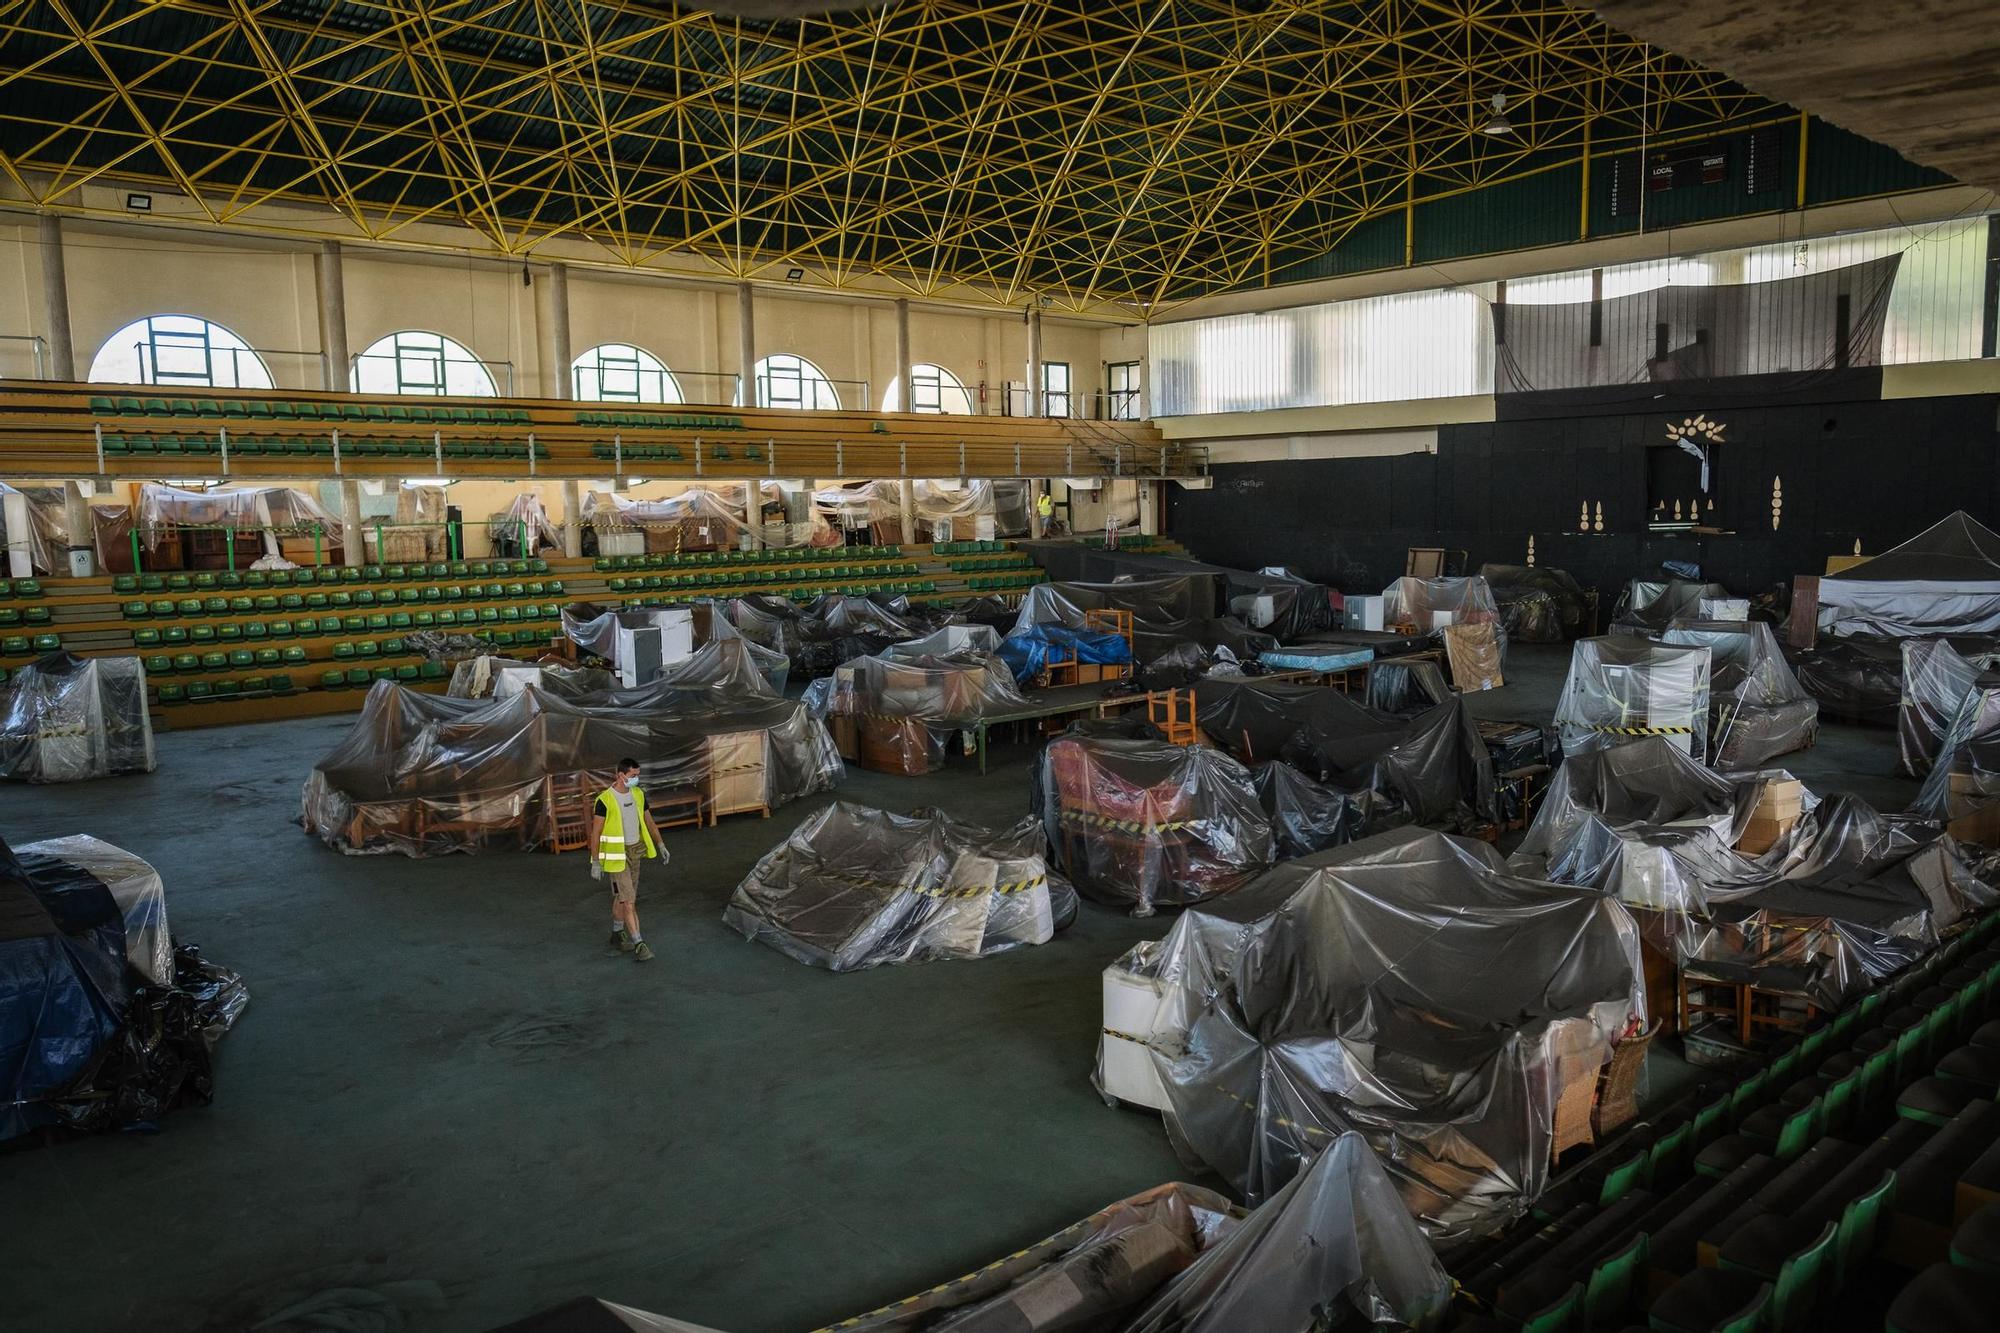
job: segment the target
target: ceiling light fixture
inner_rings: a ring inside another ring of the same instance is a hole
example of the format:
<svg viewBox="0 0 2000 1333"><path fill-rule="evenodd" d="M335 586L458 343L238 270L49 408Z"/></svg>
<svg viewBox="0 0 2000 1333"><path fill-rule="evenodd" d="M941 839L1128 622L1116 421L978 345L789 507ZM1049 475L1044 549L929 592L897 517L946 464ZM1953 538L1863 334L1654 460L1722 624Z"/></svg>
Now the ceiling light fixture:
<svg viewBox="0 0 2000 1333"><path fill-rule="evenodd" d="M125 198L125 206L128 211L141 212L150 212L152 208L152 195L145 193L128 193Z"/></svg>
<svg viewBox="0 0 2000 1333"><path fill-rule="evenodd" d="M1492 115L1482 127L1484 133L1491 136L1508 136L1514 134L1514 126L1505 113L1509 100L1507 93L1494 93L1491 99Z"/></svg>
<svg viewBox="0 0 2000 1333"><path fill-rule="evenodd" d="M798 267L792 267L787 270L785 279L788 283L795 284L802 283L805 276L805 269Z"/></svg>

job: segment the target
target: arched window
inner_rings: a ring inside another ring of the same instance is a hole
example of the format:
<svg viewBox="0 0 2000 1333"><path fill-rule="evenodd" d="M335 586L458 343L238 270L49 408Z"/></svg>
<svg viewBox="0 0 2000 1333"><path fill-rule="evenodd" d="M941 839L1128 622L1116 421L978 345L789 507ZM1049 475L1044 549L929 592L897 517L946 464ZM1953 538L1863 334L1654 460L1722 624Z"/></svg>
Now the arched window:
<svg viewBox="0 0 2000 1333"><path fill-rule="evenodd" d="M911 366L912 390L910 402L903 405L900 393L900 377L892 378L883 402L883 411L900 410L921 413L970 415L973 410L970 396L964 384L947 369L929 363L916 363Z"/></svg>
<svg viewBox="0 0 2000 1333"><path fill-rule="evenodd" d="M577 400L646 403L682 403L684 399L677 379L657 357L633 345L621 343L605 343L589 349L576 359L571 368L573 395Z"/></svg>
<svg viewBox="0 0 2000 1333"><path fill-rule="evenodd" d="M803 358L787 354L776 354L759 360L754 365L757 406L764 407L833 410L840 408L839 397L833 385L817 367Z"/></svg>
<svg viewBox="0 0 2000 1333"><path fill-rule="evenodd" d="M400 331L376 341L355 358L351 378L355 392L379 394L474 396L498 396L491 372L469 349L439 334L422 331Z"/></svg>
<svg viewBox="0 0 2000 1333"><path fill-rule="evenodd" d="M267 365L242 339L223 326L195 316L162 313L127 324L112 335L95 356L88 377L93 382L222 388L270 389L275 384Z"/></svg>

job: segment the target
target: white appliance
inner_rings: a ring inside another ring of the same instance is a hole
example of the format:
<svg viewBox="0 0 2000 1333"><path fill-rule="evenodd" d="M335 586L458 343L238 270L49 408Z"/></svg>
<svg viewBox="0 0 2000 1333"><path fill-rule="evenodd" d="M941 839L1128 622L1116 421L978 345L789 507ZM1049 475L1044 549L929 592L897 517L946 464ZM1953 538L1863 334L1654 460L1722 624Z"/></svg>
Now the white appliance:
<svg viewBox="0 0 2000 1333"><path fill-rule="evenodd" d="M1244 594L1230 600L1231 613L1254 628L1262 629L1270 625L1276 618L1276 597L1271 594Z"/></svg>
<svg viewBox="0 0 2000 1333"><path fill-rule="evenodd" d="M641 623L619 623L613 658L623 686L631 688L650 683L660 677L666 667L689 657L694 651L692 612L685 608L668 608L647 613Z"/></svg>
<svg viewBox="0 0 2000 1333"><path fill-rule="evenodd" d="M1749 599L1736 598L1718 599L1704 598L1698 601L1698 613L1702 619L1721 621L1748 621Z"/></svg>
<svg viewBox="0 0 2000 1333"><path fill-rule="evenodd" d="M1154 1064L1150 1039L1155 1036L1155 1023L1165 987L1155 978L1126 965L1135 962L1136 951L1108 967L1103 974L1103 1020L1098 1063L1098 1087L1104 1095L1134 1105L1164 1111L1168 1102Z"/></svg>
<svg viewBox="0 0 2000 1333"><path fill-rule="evenodd" d="M1344 619L1346 629L1381 631L1385 629L1385 596L1378 595L1349 596L1344 599Z"/></svg>

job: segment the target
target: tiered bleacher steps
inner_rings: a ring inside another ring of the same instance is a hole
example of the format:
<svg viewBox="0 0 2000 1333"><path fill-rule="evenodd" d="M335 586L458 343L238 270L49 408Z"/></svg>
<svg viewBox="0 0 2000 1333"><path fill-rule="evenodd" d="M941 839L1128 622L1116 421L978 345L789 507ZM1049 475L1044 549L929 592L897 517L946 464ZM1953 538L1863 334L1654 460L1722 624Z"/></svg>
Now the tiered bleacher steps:
<svg viewBox="0 0 2000 1333"><path fill-rule="evenodd" d="M377 679L392 679L415 688L443 689L450 671L409 646L409 636L429 631L476 636L498 655L537 657L561 634L561 608L574 600L621 606L658 606L763 593L806 601L827 593L905 595L917 601L946 601L970 594L1014 596L1045 576L1002 542L920 547L881 546L607 556L592 559L476 560L264 571L151 573L80 579L0 580L0 672L9 674L46 652L138 656L147 667L149 687L163 723L182 726L332 712L354 707Z"/></svg>
<svg viewBox="0 0 2000 1333"><path fill-rule="evenodd" d="M1598 1330L1646 1326L1658 1333L1699 1333L1713 1329L1882 1329L1904 1327L1890 1306L1899 1291L1916 1303L1965 1284L1945 1267L1973 1262L1975 1214L2000 1202L2000 914L1990 910L1944 948L1736 1079L1619 1132L1540 1200L1532 1215L1492 1241L1452 1256L1449 1265L1462 1290L1456 1329ZM1983 1272L1987 1293L2000 1295L2000 1279Z"/></svg>
<svg viewBox="0 0 2000 1333"><path fill-rule="evenodd" d="M496 478L636 476L715 480L765 477L1198 475L1206 466L1203 451L1167 440L1144 423L1079 423L1058 419L771 409L615 411L552 400L432 399L235 390L222 394L107 393L102 386L0 380L0 476L39 477L187 475L188 469L250 477L405 476L417 473Z"/></svg>

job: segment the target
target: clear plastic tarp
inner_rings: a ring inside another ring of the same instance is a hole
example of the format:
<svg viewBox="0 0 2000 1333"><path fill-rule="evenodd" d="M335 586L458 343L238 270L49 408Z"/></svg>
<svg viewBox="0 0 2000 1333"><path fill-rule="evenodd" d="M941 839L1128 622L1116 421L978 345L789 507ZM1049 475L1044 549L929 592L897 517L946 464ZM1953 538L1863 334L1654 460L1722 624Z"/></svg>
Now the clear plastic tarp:
<svg viewBox="0 0 2000 1333"><path fill-rule="evenodd" d="M795 700L743 695L741 669L702 683L663 681L637 689L582 690L563 698L561 677L551 677L551 688L527 688L504 699L456 699L376 681L348 735L316 765L303 790L303 820L307 830L344 852L397 852L413 857L500 847L532 848L547 843L565 807L610 784L613 764L624 755L641 760L640 785L659 808L670 795L712 811L726 796L732 808L770 808L833 786L844 769L825 725Z"/></svg>
<svg viewBox="0 0 2000 1333"><path fill-rule="evenodd" d="M1735 596L1719 584L1672 577L1667 580L1631 580L1622 593L1612 615L1612 630L1651 634L1659 633L1677 619L1712 620L1742 620L1748 617L1748 601Z"/></svg>
<svg viewBox="0 0 2000 1333"><path fill-rule="evenodd" d="M1226 898L1188 909L1157 948L1155 973L1164 988L1150 1043L1167 1099L1168 1130L1178 1150L1218 1172L1254 1204L1276 1195L1319 1150L1352 1130L1368 1138L1412 1214L1434 1241L1447 1244L1496 1229L1521 1214L1549 1182L1556 1103L1579 1079L1594 1082L1615 1040L1645 1016L1637 923L1615 898L1511 875L1488 844L1407 828L1278 865Z"/></svg>
<svg viewBox="0 0 2000 1333"><path fill-rule="evenodd" d="M1215 579L1207 576L1185 576L1101 583L1051 582L1031 586L1023 597L1013 632L1020 635L1039 625L1062 625L1074 630L1089 630L1088 613L1095 610L1122 610L1133 614L1133 655L1143 670L1174 656L1193 659L1173 680L1141 681L1148 688L1187 683L1185 677L1225 649L1231 661L1255 660L1260 653L1279 647L1275 636L1251 629L1234 618L1214 615Z"/></svg>
<svg viewBox="0 0 2000 1333"><path fill-rule="evenodd" d="M1271 862L1276 851L1271 826L1245 766L1221 751L1203 745L1181 746L1152 738L1092 734L1088 729L1073 729L1044 746L1036 763L1034 801L1058 866L1083 895L1144 917L1159 907L1185 905L1232 891Z"/></svg>
<svg viewBox="0 0 2000 1333"><path fill-rule="evenodd" d="M925 614L903 597L883 599L829 593L805 604L765 594L732 599L727 605L727 617L749 641L785 654L790 660L793 677L812 680L830 673L841 663L862 656L879 654L891 646L923 638L937 628Z"/></svg>
<svg viewBox="0 0 2000 1333"><path fill-rule="evenodd" d="M1573 647L1571 665L1554 714L1565 755L1609 747L1652 735L1665 736L1696 759L1707 758L1711 683L1711 652L1707 647L1664 644L1633 635L1612 635L1578 640Z"/></svg>
<svg viewBox="0 0 2000 1333"><path fill-rule="evenodd" d="M1901 640L1858 635L1841 638L1820 638L1811 649L1801 651L1792 658L1793 669L1802 686L1821 703L1823 712L1844 719L1880 725L1895 725L1903 693Z"/></svg>
<svg viewBox="0 0 2000 1333"><path fill-rule="evenodd" d="M307 491L289 487L233 487L197 492L155 483L145 483L140 487L138 515L146 546L152 550L170 538L175 527L198 527L261 530L267 556L280 556L281 552L275 530L301 530L319 524L331 543L337 543L342 529L338 515L325 508Z"/></svg>
<svg viewBox="0 0 2000 1333"><path fill-rule="evenodd" d="M1804 690L1786 660L1769 623L1758 621L1717 621L1675 620L1661 636L1663 643L1686 647L1707 647L1710 652L1710 717L1709 752L1717 766L1732 769L1757 766L1775 757L1811 746L1818 731L1819 703Z"/></svg>
<svg viewBox="0 0 2000 1333"><path fill-rule="evenodd" d="M2000 799L2000 685L1983 676L1969 685L1938 744L1936 756L1912 809L1935 819L1954 818L1970 809Z"/></svg>
<svg viewBox="0 0 2000 1333"><path fill-rule="evenodd" d="M549 549L561 552L563 545L563 529L551 517L540 495L532 491L524 491L514 495L506 507L490 516L489 527L496 541L505 543L509 551L520 556L532 556L537 550Z"/></svg>
<svg viewBox="0 0 2000 1333"><path fill-rule="evenodd" d="M1043 675L1052 663L1069 661L1095 665L1124 665L1133 662L1133 650L1122 635L1100 631L1074 629L1060 623L1033 626L1010 633L996 651L1009 665L1017 682L1025 685Z"/></svg>
<svg viewBox="0 0 2000 1333"><path fill-rule="evenodd" d="M1480 576L1423 578L1405 576L1392 581L1383 591L1385 625L1411 625L1421 634L1434 634L1449 625L1491 623L1498 634L1501 628L1500 609L1486 580Z"/></svg>
<svg viewBox="0 0 2000 1333"><path fill-rule="evenodd" d="M840 973L907 962L977 958L1047 942L1074 919L1077 904L1067 885L1049 876L1040 824L1030 817L1005 830L967 824L937 810L918 810L907 816L838 800L807 819L758 863L734 891L723 920L749 940L764 943L799 961Z"/></svg>
<svg viewBox="0 0 2000 1333"><path fill-rule="evenodd" d="M605 534L634 529L648 531L647 550L672 551L686 549L737 547L746 528L744 520L745 483L727 483L717 488L693 487L674 497L636 498L613 491L590 490L584 497L583 521L598 530L601 549Z"/></svg>
<svg viewBox="0 0 2000 1333"><path fill-rule="evenodd" d="M1003 641L1000 634L993 626L985 624L946 624L924 636L887 647L881 655L893 659L914 659L971 653L979 655L997 655Z"/></svg>
<svg viewBox="0 0 2000 1333"><path fill-rule="evenodd" d="M152 772L156 764L143 665L136 657L81 657L57 651L14 671L7 688L0 691L0 778L45 783L78 781L118 774Z"/></svg>
<svg viewBox="0 0 2000 1333"><path fill-rule="evenodd" d="M905 653L855 658L808 686L802 697L815 716L854 719L860 765L871 770L913 775L937 771L944 763L944 746L951 730L969 728L983 719L1027 709L1027 702L1016 688L1010 668L997 656L968 651L946 656L923 656Z"/></svg>
<svg viewBox="0 0 2000 1333"><path fill-rule="evenodd" d="M1922 779L1931 772L1962 709L1966 708L1976 693L2000 688L2000 649L1961 653L1946 639L1910 639L1899 643L1902 664L1900 696L1896 714L1900 760L1906 773Z"/></svg>
<svg viewBox="0 0 2000 1333"><path fill-rule="evenodd" d="M1196 688L1197 719L1206 738L1246 764L1281 759L1317 782L1353 796L1371 817L1365 833L1399 822L1470 825L1494 818L1494 777L1490 759L1475 724L1456 695L1408 720L1380 714L1341 691L1313 685L1209 679Z"/></svg>
<svg viewBox="0 0 2000 1333"><path fill-rule="evenodd" d="M1569 573L1560 569L1487 563L1480 568L1478 575L1486 581L1500 612L1501 624L1510 642L1554 643L1577 637L1587 630L1591 598Z"/></svg>
<svg viewBox="0 0 2000 1333"><path fill-rule="evenodd" d="M1886 553L1819 580L1818 625L1820 633L1838 636L1865 634L1900 637L2000 632L2000 536L1960 510Z"/></svg>
<svg viewBox="0 0 2000 1333"><path fill-rule="evenodd" d="M0 538L4 538L4 547L25 549L29 559L30 572L46 575L69 573L64 553L68 540L65 528L65 498L60 487L15 487L0 481ZM22 530L17 532L9 528L5 496L21 496L21 507L25 514ZM0 560L0 577L6 577L9 571L6 560Z"/></svg>
<svg viewBox="0 0 2000 1333"><path fill-rule="evenodd" d="M1974 908L2000 901L1981 864L1928 821L1881 813L1851 795L1820 800L1805 791L1798 820L1761 854L1736 851L1766 780L1789 778L1782 770L1717 775L1657 737L1614 749L1575 756L1564 762L1513 862L1519 872L1605 891L1641 911L1649 939L1698 977L1748 983L1830 1008L1935 948L1945 932Z"/></svg>
<svg viewBox="0 0 2000 1333"><path fill-rule="evenodd" d="M157 985L171 985L174 977L173 945L168 923L164 887L157 871L144 859L93 836L80 834L42 841L17 849L24 862L55 861L105 886L118 906L122 918L124 958L131 971Z"/></svg>
<svg viewBox="0 0 2000 1333"><path fill-rule="evenodd" d="M192 946L176 946L167 932L164 897L157 874L143 860L94 838L75 835L13 849L0 839L0 1141L45 1126L97 1132L149 1124L176 1107L209 1104L214 1093L210 1050L248 1004L241 978L203 960Z"/></svg>

